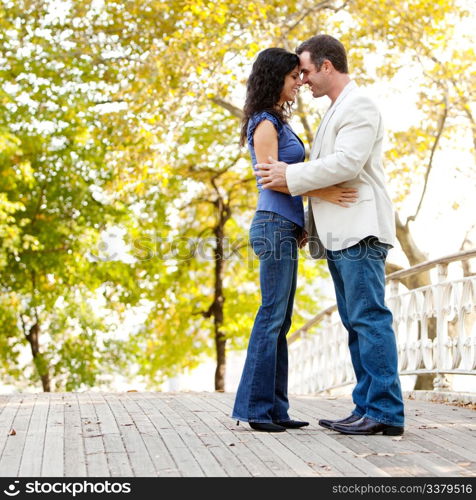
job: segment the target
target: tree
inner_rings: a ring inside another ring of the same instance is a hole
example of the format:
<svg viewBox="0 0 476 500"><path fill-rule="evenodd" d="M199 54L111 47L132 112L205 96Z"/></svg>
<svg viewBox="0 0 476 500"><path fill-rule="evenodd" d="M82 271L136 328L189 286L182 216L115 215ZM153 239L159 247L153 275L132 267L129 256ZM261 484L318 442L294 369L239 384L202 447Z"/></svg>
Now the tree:
<svg viewBox="0 0 476 500"><path fill-rule="evenodd" d="M302 40L323 30L337 35L349 49L350 67L359 83L370 83L384 78L390 81L409 61L420 76L424 93L419 100L421 121L408 130L393 132L388 157L389 172L398 197L403 201L419 176L423 192L439 149L453 139L457 119L469 125L474 142L474 111L470 105L473 88L468 73L474 71L472 49L443 46L463 11L456 0L409 0L404 9L398 0L361 0L312 2L307 0L264 2L218 1L212 5L202 0L99 2L76 0L69 3L17 0L0 4L1 82L0 141L4 171L11 172L0 197L0 268L3 296L1 325L15 325L0 346L0 352L14 352L13 342L29 342L40 376L51 376L41 340L49 337L34 325L54 331L56 339L72 328L55 306L65 299L71 314L85 318L76 324L77 331L94 331L88 345L97 343L103 329L95 319L86 327L88 299L104 290L107 305L119 314L132 305L151 311L143 327L123 348L130 362L138 360L141 372L153 383L199 361L202 353L216 351L218 360L216 387L222 389L225 345L242 346L256 303L256 272L238 258L239 251L233 245L230 259L226 260L226 241L245 242L245 230L256 196L246 154L237 144L243 85L251 61L259 50L275 45L292 49ZM103 230L112 225L124 226L134 262L120 262L99 253L95 262L86 252L97 247ZM303 96L296 111L308 143L317 124L322 106ZM398 238L411 264L425 259L425 253L412 241L411 219L397 218ZM92 348L63 349L58 341L58 365L65 373L68 356L88 356ZM316 307L315 297L299 296L297 324ZM308 282L321 268L305 261L303 279ZM197 248L206 248L209 261L199 256ZM409 176L411 166L425 164ZM35 334L40 340L36 350Z"/></svg>
<svg viewBox="0 0 476 500"><path fill-rule="evenodd" d="M170 205L165 224L151 217L142 227L140 234L131 244L136 250L137 265L143 278L141 288L145 290L144 297L154 305L136 341L144 346L141 373L156 381L160 381L186 367L192 368L206 355L216 354L215 389L221 391L225 390L226 345L242 346L250 331L259 301L258 292L257 259L253 257L247 238L246 226L256 204L257 193L256 182L248 162L236 144L237 121L219 108L210 117L203 108L204 123L196 120L183 126L170 143L174 164L174 183L169 176L167 185L160 190L162 195L170 189L168 197ZM323 274L322 268L312 263L300 279L310 282L318 273ZM301 293L297 300L298 308L309 305L305 294ZM295 317L295 324L303 323L304 317L298 312Z"/></svg>
<svg viewBox="0 0 476 500"><path fill-rule="evenodd" d="M348 48L354 74L359 82L369 84L380 78L392 78L409 59L422 76L425 95L420 98L419 105L423 119L410 130L391 135L393 144L389 153L392 163L390 174L408 191L410 184L415 185L415 171L411 177L398 174L410 156L421 164L423 158L426 168L416 171L425 184L444 130L449 131L449 109L441 104L444 100L435 93L435 89L446 88L450 76L448 72L435 79L436 64L435 54L441 53L444 38L464 11L452 0L437 3L426 0L414 0L403 13L401 3L394 0L372 1L332 2L297 2L277 3L270 11L258 1L253 9L261 15L251 23L241 16L243 12L231 4L217 6L218 11L229 11L231 22L226 33L222 32L216 17L205 15L206 9L196 18L188 16L186 10L177 11L171 8L169 20L177 19L177 24L185 23L185 31L166 35L159 64L167 76L165 88L161 79L159 88L154 80L141 82L135 100L136 104L146 102L160 106L161 114L152 128L158 137L162 137L162 118L168 113L167 127L178 130L200 113L213 113L213 104L220 106L237 119L241 116L240 107L229 98L240 93L243 82L243 69L247 62L240 54L252 57L261 49L271 45L283 45L292 49L301 40L319 31L328 31L336 34ZM403 222L401 216L397 215L397 237L411 265L427 259L426 254L414 241L410 228L412 217ZM299 113L304 131L309 141L316 123L315 103L300 102ZM368 53L379 53L386 55L377 60L374 74L368 70ZM423 275L408 281L412 287L427 283L428 277ZM455 69L457 74L465 74L465 65L457 65L448 71ZM460 99L460 107L468 115L468 101ZM176 154L173 150L170 154L170 163L176 162ZM222 42L219 49L214 41L220 34ZM175 61L181 61L175 68L164 69ZM409 149L397 151L402 141ZM465 62L468 53L457 55ZM152 52L147 55L156 60L157 54ZM195 25L201 20L202 31ZM398 266L390 265L389 270L396 270ZM418 215L421 200L414 216ZM419 138L408 142L408 137ZM426 191L423 186L422 199Z"/></svg>
<svg viewBox="0 0 476 500"><path fill-rule="evenodd" d="M113 177L111 171L103 168L108 145L95 139L94 130L101 128L96 102L109 92L101 73L72 51L71 32L51 11L52 3L44 1L2 2L0 20L1 98L4 105L0 107L1 157L0 236L2 240L0 259L0 283L2 294L0 305L0 324L2 328L2 365L5 376L21 377L22 381L40 381L44 392L59 388L70 389L92 384L102 371L115 366L119 344L113 341L99 342L100 333L109 330L104 319L93 313L94 292L107 282L116 285L118 291L128 283L128 269L119 263L112 268L108 263L96 262L90 252L97 245L102 230L110 223L127 223L127 212L121 203L109 203L100 193ZM29 346L33 363L28 369L19 358L20 346ZM5 362L16 359L20 366Z"/></svg>

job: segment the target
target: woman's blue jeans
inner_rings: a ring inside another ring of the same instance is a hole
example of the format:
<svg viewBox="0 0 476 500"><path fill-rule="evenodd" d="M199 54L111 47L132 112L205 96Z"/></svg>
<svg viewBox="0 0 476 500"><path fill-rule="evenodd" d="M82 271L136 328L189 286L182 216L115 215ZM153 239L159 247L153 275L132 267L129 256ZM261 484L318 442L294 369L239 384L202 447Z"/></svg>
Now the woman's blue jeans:
<svg viewBox="0 0 476 500"><path fill-rule="evenodd" d="M246 360L237 392L232 414L233 418L241 421L267 423L274 421L285 421L290 419L288 412L289 406L287 390L288 382L288 356L286 336L290 328L297 277L298 258L297 239L302 230L298 225L273 212L257 211L250 229L250 243L260 262L260 275L261 303L255 319L248 346Z"/></svg>
<svg viewBox="0 0 476 500"><path fill-rule="evenodd" d="M338 309L342 322L348 332L348 340L351 358L357 382L352 394L355 407L353 413L359 416L366 416L376 421L390 425L404 426L404 406L398 372L396 340L392 325L392 313L385 304L385 262L389 246L380 242L376 237L367 237L354 246L338 251L327 251L328 266L334 283Z"/></svg>

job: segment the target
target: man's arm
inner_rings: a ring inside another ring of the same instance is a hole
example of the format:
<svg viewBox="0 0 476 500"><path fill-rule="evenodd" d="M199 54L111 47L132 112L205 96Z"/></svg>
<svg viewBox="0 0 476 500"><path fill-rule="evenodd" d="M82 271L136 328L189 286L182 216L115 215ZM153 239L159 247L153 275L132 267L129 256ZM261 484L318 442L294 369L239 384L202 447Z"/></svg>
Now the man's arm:
<svg viewBox="0 0 476 500"><path fill-rule="evenodd" d="M270 189L287 186L293 196L340 183L353 179L359 174L366 162L373 148L380 121L380 114L374 103L366 97L353 101L353 107L344 118L336 137L335 146L335 152L322 158L315 160L289 165L280 162L272 167L264 166L264 171L258 170L263 188Z"/></svg>

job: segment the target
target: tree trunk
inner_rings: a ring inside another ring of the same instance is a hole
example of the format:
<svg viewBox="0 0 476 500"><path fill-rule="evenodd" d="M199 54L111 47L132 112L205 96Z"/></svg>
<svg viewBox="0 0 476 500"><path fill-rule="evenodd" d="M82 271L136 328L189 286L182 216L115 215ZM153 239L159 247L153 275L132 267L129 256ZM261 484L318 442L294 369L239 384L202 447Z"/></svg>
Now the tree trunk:
<svg viewBox="0 0 476 500"><path fill-rule="evenodd" d="M408 223L404 225L397 212L396 217L396 231L398 240L404 252L408 259L411 267L428 259L428 255L420 250L414 241L410 232ZM431 284L429 272L425 272L406 278L404 283L410 290ZM434 375L430 374L422 374L417 376L414 388L416 390L432 390ZM436 318L428 318L428 338L433 340L436 336Z"/></svg>
<svg viewBox="0 0 476 500"><path fill-rule="evenodd" d="M28 334L25 335L30 345L34 363L41 380L44 393L45 392L51 392L50 379L47 364L40 350L39 338L40 328L39 324L37 321L30 329Z"/></svg>
<svg viewBox="0 0 476 500"><path fill-rule="evenodd" d="M215 374L215 390L221 392L225 392L226 356L226 338L224 334L221 330L223 324L224 318L223 308L225 299L223 292L224 253L224 226L229 217L229 211L220 198L217 203L219 211L219 221L217 225L214 229L215 239L215 287L214 300L211 309L211 314L214 319L214 327L217 364Z"/></svg>
<svg viewBox="0 0 476 500"><path fill-rule="evenodd" d="M215 336L216 353L217 359L217 364L215 372L215 391L220 392L224 392L225 390L226 358L226 339L222 332L217 332Z"/></svg>
<svg viewBox="0 0 476 500"><path fill-rule="evenodd" d="M428 255L420 250L414 241L409 229L409 225L402 222L397 212L396 214L396 232L397 238L411 266L413 266L424 261L428 260ZM429 272L424 272L407 278L407 283L405 283L408 288L413 289L430 284L430 277Z"/></svg>

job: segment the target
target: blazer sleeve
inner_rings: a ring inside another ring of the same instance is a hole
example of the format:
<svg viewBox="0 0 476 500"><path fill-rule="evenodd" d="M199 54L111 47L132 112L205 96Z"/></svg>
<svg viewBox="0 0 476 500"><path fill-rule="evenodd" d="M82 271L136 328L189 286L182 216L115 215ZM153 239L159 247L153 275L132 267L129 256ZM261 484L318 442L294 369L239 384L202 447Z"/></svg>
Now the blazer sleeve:
<svg viewBox="0 0 476 500"><path fill-rule="evenodd" d="M322 188L353 179L360 173L367 161L373 149L381 119L379 111L374 102L365 96L360 96L347 105L348 109L341 118L335 141L335 152L319 159L289 165L286 171L286 179L290 193L294 196L299 195L311 190Z"/></svg>

